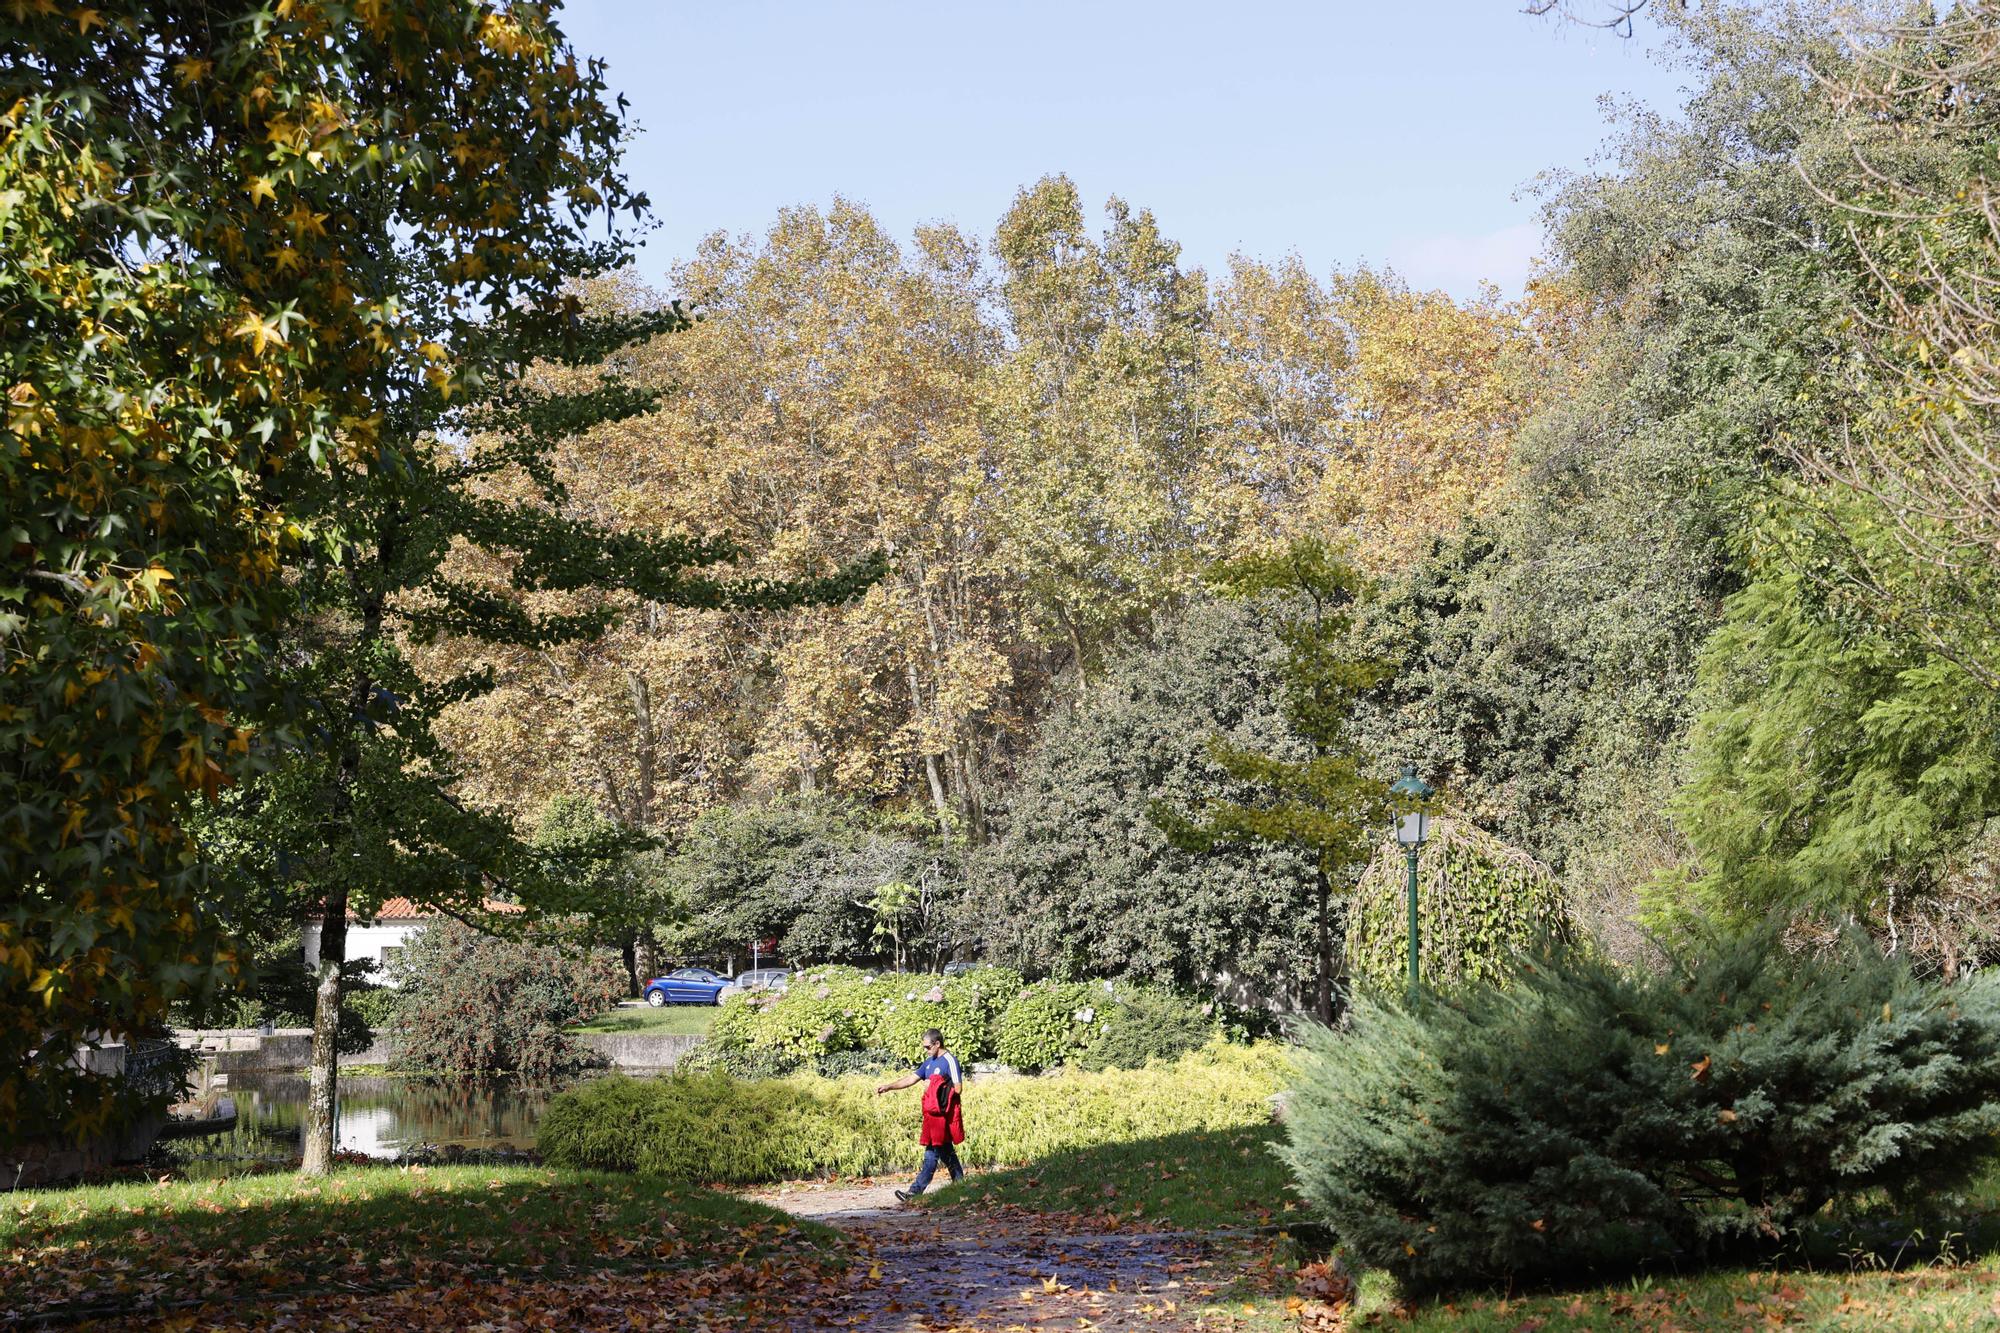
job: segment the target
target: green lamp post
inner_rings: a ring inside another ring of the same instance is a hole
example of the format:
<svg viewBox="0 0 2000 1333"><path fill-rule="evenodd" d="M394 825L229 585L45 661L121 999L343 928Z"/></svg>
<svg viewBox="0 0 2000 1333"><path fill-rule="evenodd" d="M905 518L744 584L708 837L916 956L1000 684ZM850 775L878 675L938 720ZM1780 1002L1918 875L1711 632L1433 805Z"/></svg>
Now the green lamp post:
<svg viewBox="0 0 2000 1333"><path fill-rule="evenodd" d="M1404 765L1401 776L1389 787L1393 808L1397 813L1395 837L1405 850L1407 862L1408 960L1408 985L1413 995L1419 984L1418 870L1420 850L1428 835L1430 819L1426 804L1435 793L1431 786L1418 777L1414 765Z"/></svg>

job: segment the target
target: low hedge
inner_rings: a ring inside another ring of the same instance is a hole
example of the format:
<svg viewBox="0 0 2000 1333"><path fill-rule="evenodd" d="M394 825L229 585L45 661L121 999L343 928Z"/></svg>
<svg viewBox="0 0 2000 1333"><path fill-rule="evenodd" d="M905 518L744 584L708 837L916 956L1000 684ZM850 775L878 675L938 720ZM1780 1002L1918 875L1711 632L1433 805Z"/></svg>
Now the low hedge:
<svg viewBox="0 0 2000 1333"><path fill-rule="evenodd" d="M992 1053L992 1030L999 1013L1022 989L1020 974L1004 968L980 968L953 978L924 974L872 974L847 966L826 966L797 973L784 992L753 992L728 998L707 1040L719 1052L769 1059L788 1067L808 1067L822 1057L852 1051L887 1050L906 1060L915 1058L923 1031L934 1026L944 1031L948 1045L966 1061L987 1059Z"/></svg>
<svg viewBox="0 0 2000 1333"><path fill-rule="evenodd" d="M886 1051L895 1062L916 1059L926 1029L941 1029L950 1049L967 1063L993 1059L1030 1073L1074 1062L1093 1069L1138 1067L1151 1059L1171 1059L1205 1044L1221 1028L1210 1007L1171 993L1128 983L1041 981L1028 986L1013 969L986 966L949 978L931 974L869 974L848 966L826 966L798 973L784 993L754 992L729 998L708 1034L702 1066L750 1075L836 1069L839 1055Z"/></svg>
<svg viewBox="0 0 2000 1333"><path fill-rule="evenodd" d="M913 1162L918 1119L913 1093L877 1097L873 1077L742 1080L718 1072L648 1079L605 1078L555 1097L540 1123L537 1147L550 1165L640 1172L679 1181L744 1184L825 1176L864 1176L907 1167ZM971 1165L1015 1164L1095 1146L1267 1122L1270 1098L1288 1079L1289 1057L1279 1046L1236 1047L1217 1043L1176 1061L1135 1071L1065 1072L1043 1077L997 1076L972 1080L965 1094L967 1137L960 1154Z"/></svg>

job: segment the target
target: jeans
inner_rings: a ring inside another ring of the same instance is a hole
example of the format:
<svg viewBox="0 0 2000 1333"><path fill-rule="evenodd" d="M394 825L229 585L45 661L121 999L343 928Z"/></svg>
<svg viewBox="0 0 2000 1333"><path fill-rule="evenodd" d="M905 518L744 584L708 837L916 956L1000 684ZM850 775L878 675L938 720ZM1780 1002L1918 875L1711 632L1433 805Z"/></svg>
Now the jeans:
<svg viewBox="0 0 2000 1333"><path fill-rule="evenodd" d="M946 1167L953 1184L964 1178L964 1170L953 1145L947 1144L926 1147L922 1165L909 1191L913 1195L922 1194L928 1187L940 1162Z"/></svg>

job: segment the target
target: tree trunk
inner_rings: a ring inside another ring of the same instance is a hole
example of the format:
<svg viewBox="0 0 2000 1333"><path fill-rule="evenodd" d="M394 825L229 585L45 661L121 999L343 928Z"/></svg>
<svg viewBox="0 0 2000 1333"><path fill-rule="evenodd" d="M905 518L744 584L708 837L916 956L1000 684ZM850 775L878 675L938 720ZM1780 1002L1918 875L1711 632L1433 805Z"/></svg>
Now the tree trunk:
<svg viewBox="0 0 2000 1333"><path fill-rule="evenodd" d="M637 788L633 802L632 823L640 829L648 829L652 826L656 781L657 751L659 740L651 707L649 683L635 671L627 671L627 682L634 712L635 725L634 746L637 770Z"/></svg>
<svg viewBox="0 0 2000 1333"><path fill-rule="evenodd" d="M1322 1024L1331 1025L1333 1021L1333 936L1330 917L1331 884L1323 863L1317 867L1316 879L1317 901L1317 943L1318 963L1316 1015Z"/></svg>
<svg viewBox="0 0 2000 1333"><path fill-rule="evenodd" d="M628 996L638 997L640 993L640 983L638 973L638 943L636 933L626 935L622 942L621 954L628 981Z"/></svg>
<svg viewBox="0 0 2000 1333"><path fill-rule="evenodd" d="M941 827L947 823L949 804L937 753L927 751L923 756L924 768L935 814ZM917 669L913 659L906 658L906 681L910 696L914 719L921 729L924 710L924 701Z"/></svg>
<svg viewBox="0 0 2000 1333"><path fill-rule="evenodd" d="M324 879L325 891L301 1171L308 1175L325 1175L331 1170L335 1148L338 1053L337 1048L351 872L335 851ZM348 694L339 761L325 829L329 849L346 847L356 838L356 792L361 779L360 730L375 683L364 667L353 679ZM357 662L369 661L367 649L383 636L384 601L363 584L359 563L351 548L344 562L344 572L361 610L361 630L355 652ZM389 569L396 557L396 525L393 519L384 523L374 557L377 569Z"/></svg>
<svg viewBox="0 0 2000 1333"><path fill-rule="evenodd" d="M308 1175L326 1175L332 1168L335 1149L335 1108L337 1093L337 1038L341 1000L342 966L345 960L347 895L343 888L328 892L322 921L307 1102L301 1171Z"/></svg>

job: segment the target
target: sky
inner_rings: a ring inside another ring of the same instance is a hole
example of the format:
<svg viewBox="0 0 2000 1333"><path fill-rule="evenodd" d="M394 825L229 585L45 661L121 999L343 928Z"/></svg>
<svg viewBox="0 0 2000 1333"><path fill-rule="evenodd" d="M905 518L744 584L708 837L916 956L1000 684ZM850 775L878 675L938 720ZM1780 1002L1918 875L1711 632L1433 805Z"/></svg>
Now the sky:
<svg viewBox="0 0 2000 1333"><path fill-rule="evenodd" d="M611 89L626 96L641 132L627 154L630 181L652 197L660 223L639 254L639 272L665 289L670 266L714 230L761 236L784 205L828 203L837 194L867 205L895 236L941 220L986 237L1018 189L1049 173L1068 173L1093 211L1112 195L1153 211L1188 263L1222 273L1232 252L1272 261L1294 251L1318 274L1364 262L1393 266L1414 284L1470 297L1486 279L1515 294L1542 239L1530 187L1539 172L1590 167L1610 133L1599 100L1605 94L1672 111L1684 78L1651 54L1658 35L1642 21L1634 39L1521 12L1522 0L1320 0L1316 3L1089 0L890 3L885 0L570 0L561 23L580 54L604 57Z"/></svg>

